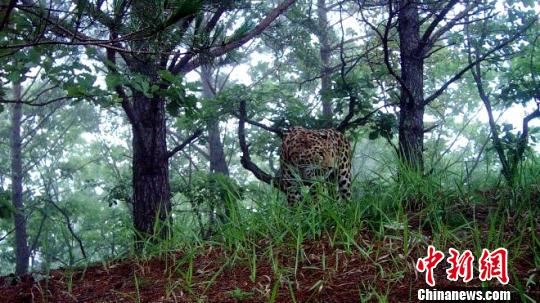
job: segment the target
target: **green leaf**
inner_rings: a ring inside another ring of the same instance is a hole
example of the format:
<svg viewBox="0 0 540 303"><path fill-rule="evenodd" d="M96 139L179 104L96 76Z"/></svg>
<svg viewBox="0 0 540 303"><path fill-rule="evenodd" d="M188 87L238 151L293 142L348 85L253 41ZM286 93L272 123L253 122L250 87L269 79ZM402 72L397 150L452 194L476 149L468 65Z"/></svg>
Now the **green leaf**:
<svg viewBox="0 0 540 303"><path fill-rule="evenodd" d="M132 79L131 83L136 90L143 93L146 97L151 98L152 94L150 90L150 84L146 77L141 75L137 75Z"/></svg>
<svg viewBox="0 0 540 303"><path fill-rule="evenodd" d="M40 63L41 56L40 52L36 49L32 47L28 53L27 59L33 64L36 65Z"/></svg>
<svg viewBox="0 0 540 303"><path fill-rule="evenodd" d="M198 100L196 96L192 95L189 95L185 97L184 102L186 107L191 108L195 108L196 106L197 100Z"/></svg>
<svg viewBox="0 0 540 303"><path fill-rule="evenodd" d="M184 18L193 14L197 13L202 7L203 1L199 0L194 1L190 0L186 0L181 3L174 12L162 25L158 27L158 30L162 30L174 24Z"/></svg>
<svg viewBox="0 0 540 303"><path fill-rule="evenodd" d="M177 81L177 77L176 77L168 70L161 70L158 72L161 78L171 83L175 83Z"/></svg>
<svg viewBox="0 0 540 303"><path fill-rule="evenodd" d="M97 49L94 47L86 47L86 53L88 57L92 58L96 56L97 54Z"/></svg>
<svg viewBox="0 0 540 303"><path fill-rule="evenodd" d="M82 97L86 96L85 91L81 86L77 85L67 86L66 89L67 95L71 97Z"/></svg>
<svg viewBox="0 0 540 303"><path fill-rule="evenodd" d="M21 81L21 83L24 79L21 74L21 73L16 71L9 74L8 74L6 78L11 82L13 83Z"/></svg>
<svg viewBox="0 0 540 303"><path fill-rule="evenodd" d="M229 43L228 42L237 40L242 37L246 35L254 26L254 24L252 20L248 19L237 29L235 31L231 36L226 38L225 43Z"/></svg>
<svg viewBox="0 0 540 303"><path fill-rule="evenodd" d="M9 192L5 191L4 191L0 189L0 219L9 219L14 211L14 209L10 202L10 196Z"/></svg>
<svg viewBox="0 0 540 303"><path fill-rule="evenodd" d="M123 83L123 81L122 77L118 74L108 74L105 79L106 84L109 89L113 89L117 86Z"/></svg>
<svg viewBox="0 0 540 303"><path fill-rule="evenodd" d="M179 116L181 104L177 101L172 101L167 103L166 108L167 112L172 116L176 117Z"/></svg>

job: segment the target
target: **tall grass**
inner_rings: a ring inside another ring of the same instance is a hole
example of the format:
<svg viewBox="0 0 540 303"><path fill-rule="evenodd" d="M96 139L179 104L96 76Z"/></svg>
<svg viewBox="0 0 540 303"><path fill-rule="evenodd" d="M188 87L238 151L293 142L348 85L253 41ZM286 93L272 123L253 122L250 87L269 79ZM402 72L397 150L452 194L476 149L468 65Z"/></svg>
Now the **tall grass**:
<svg viewBox="0 0 540 303"><path fill-rule="evenodd" d="M522 166L515 188L508 188L502 183L497 187L487 187L486 184L496 184L497 175L483 183L467 184L454 174L440 173L424 176L402 169L399 176L382 177L378 180L355 181L352 201L341 201L333 197L332 191L327 191L327 184L315 184L318 200L313 202L309 190L305 190L304 199L289 208L282 194L263 185L233 202L236 193L229 195L226 221L216 221L211 238L203 238L186 215L176 217L171 238L167 241L145 243L143 253L137 257L141 262L155 256L165 256L171 252L181 252L182 256L170 265L172 271L179 272L183 283L171 281L168 293L179 287L188 294L192 292L195 256L213 246L225 251L227 256L221 269L207 283L209 288L224 268L239 265L249 268L249 279L255 282L259 274L258 265L262 262L270 264L275 278L268 295L268 302L276 301L278 288L283 287L289 290L291 300L295 301L295 280L301 266L307 258L305 244L322 240L332 248L338 248L349 254L359 255L378 269L378 278L397 284L407 272L411 273L416 256L425 255L425 248L431 244L444 251L451 247L461 250L470 249L475 256L480 256L482 249L507 248L510 253L510 263L508 267L519 280L514 279L516 289L523 295L527 283L534 283L533 279L523 283L523 273L519 273L512 265L516 260L531 256L536 268L540 267L540 241L538 237L540 206L540 172L538 163L530 162ZM390 289L380 289L371 281L362 286L365 292L360 294L359 300L377 299L387 301ZM321 268L326 271L338 270L327 266L326 252L321 252ZM240 297L249 295L238 290L230 295ZM326 282L320 279L312 288L323 287ZM394 243L395 245L380 245L376 243ZM284 256L293 263L283 262Z"/></svg>

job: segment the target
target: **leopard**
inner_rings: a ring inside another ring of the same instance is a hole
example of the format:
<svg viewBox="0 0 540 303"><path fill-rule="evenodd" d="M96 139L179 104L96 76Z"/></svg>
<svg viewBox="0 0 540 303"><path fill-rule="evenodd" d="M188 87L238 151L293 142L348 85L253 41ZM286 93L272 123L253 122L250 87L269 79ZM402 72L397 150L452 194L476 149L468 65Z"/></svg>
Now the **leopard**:
<svg viewBox="0 0 540 303"><path fill-rule="evenodd" d="M320 180L337 190L340 200L348 202L351 198L351 146L344 134L334 129L323 129L313 130L304 128L300 126L293 126L285 133L282 140L280 156L281 189L286 193L288 204L292 205L302 199L301 186L309 186L313 202L317 200L317 193L314 185Z"/></svg>

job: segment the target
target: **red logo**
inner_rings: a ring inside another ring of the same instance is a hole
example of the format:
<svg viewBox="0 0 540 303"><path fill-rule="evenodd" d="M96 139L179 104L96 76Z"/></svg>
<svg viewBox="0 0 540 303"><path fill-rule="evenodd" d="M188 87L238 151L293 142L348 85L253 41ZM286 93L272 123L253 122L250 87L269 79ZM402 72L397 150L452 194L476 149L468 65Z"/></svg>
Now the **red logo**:
<svg viewBox="0 0 540 303"><path fill-rule="evenodd" d="M434 276L433 274L433 270L444 258L444 253L436 250L434 246L430 245L428 247L428 256L425 258L419 258L416 265L416 269L420 272L426 271L426 283L431 286L435 286Z"/></svg>
<svg viewBox="0 0 540 303"><path fill-rule="evenodd" d="M466 250L460 255L458 251L450 247L449 252L451 256L446 261L452 266L446 270L447 274L447 279L451 281L457 281L461 277L463 278L463 282L467 283L472 280L473 276L473 265L474 257L470 250Z"/></svg>
<svg viewBox="0 0 540 303"><path fill-rule="evenodd" d="M501 284L508 284L509 280L507 268L508 254L507 250L504 248L499 248L490 253L488 249L483 249L482 254L479 260L479 270L480 274L479 279L483 281L491 280L493 278L497 278Z"/></svg>
<svg viewBox="0 0 540 303"><path fill-rule="evenodd" d="M508 259L508 251L504 248L499 248L491 252L487 249L483 249L482 254L479 260L479 279L482 281L487 281L493 278L497 278L502 285L508 284L509 280L507 267ZM466 283L472 280L474 271L473 265L475 258L470 250L465 250L461 255L457 249L450 248L449 251L450 256L446 259L450 266L446 271L448 280L453 281L458 281L460 277ZM435 279L433 271L445 256L443 252L439 251L433 246L429 244L426 258L418 258L416 265L416 270L420 272L426 272L425 277L426 283L431 287L435 286Z"/></svg>

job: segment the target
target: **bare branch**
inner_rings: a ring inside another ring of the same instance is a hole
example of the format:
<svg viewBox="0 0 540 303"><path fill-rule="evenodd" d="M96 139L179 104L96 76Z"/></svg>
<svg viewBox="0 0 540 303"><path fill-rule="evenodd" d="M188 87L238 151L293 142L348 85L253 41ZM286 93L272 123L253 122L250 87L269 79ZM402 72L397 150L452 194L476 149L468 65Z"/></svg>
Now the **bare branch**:
<svg viewBox="0 0 540 303"><path fill-rule="evenodd" d="M439 124L435 124L429 127L425 128L424 128L423 132L426 133L430 132L439 126L440 126Z"/></svg>
<svg viewBox="0 0 540 303"><path fill-rule="evenodd" d="M241 161L242 166L246 169L252 172L254 176L258 179L279 189L283 190L281 186L278 178L273 177L269 174L265 172L261 169L251 160L249 150L248 144L246 142L245 128L246 108L246 103L243 99L240 103L239 112L239 118L238 135L240 148L242 152Z"/></svg>
<svg viewBox="0 0 540 303"><path fill-rule="evenodd" d="M384 108L397 105L396 103L389 103L378 107L361 117L359 117L351 121L346 124L341 124L336 128L338 131L342 131L342 132L350 128L355 127L362 126L369 122L372 116L379 111Z"/></svg>
<svg viewBox="0 0 540 303"><path fill-rule="evenodd" d="M474 8L478 6L473 3L468 6L438 30L433 32L429 37L424 34L422 42L427 50L444 34L456 25L457 22L469 16L469 12Z"/></svg>
<svg viewBox="0 0 540 303"><path fill-rule="evenodd" d="M98 7L94 6L93 4L86 0L75 0L75 4L79 7L81 7L85 9L89 14L91 16L99 22L109 28L111 28L116 25L114 19L110 17L106 14Z"/></svg>
<svg viewBox="0 0 540 303"><path fill-rule="evenodd" d="M381 34L379 30L371 23L366 19L361 10L360 13L362 19L377 35L381 41L383 48L384 58L384 62L390 75L396 79L405 92L409 97L409 98L414 99L410 90L405 83L401 77L396 72L392 66L390 60L390 56L389 45L388 47L390 29L392 28L392 19L399 11L393 11L392 1L388 1L388 9L389 13L387 21L384 30L384 34Z"/></svg>
<svg viewBox="0 0 540 303"><path fill-rule="evenodd" d="M61 208L53 201L49 199L48 199L47 203L48 202L52 204L54 208L56 208L64 217L65 218L68 229L72 235L78 243L79 247L84 258L86 259L87 257L82 241L77 235L73 229L70 218L65 209Z"/></svg>
<svg viewBox="0 0 540 303"><path fill-rule="evenodd" d="M529 127L529 122L534 119L539 118L540 118L540 107L533 112L527 115L523 120L522 129L522 133L517 143L516 152L514 163L516 163L522 159L523 155L528 143Z"/></svg>
<svg viewBox="0 0 540 303"><path fill-rule="evenodd" d="M178 145L174 148L171 151L167 152L167 158L169 158L173 156L184 148L189 144L190 144L202 134L202 129L197 129L192 135L185 139L182 143Z"/></svg>
<svg viewBox="0 0 540 303"><path fill-rule="evenodd" d="M239 114L233 113L233 114L236 118L241 119L245 122L251 125L256 126L263 129L273 133L277 135L282 139L284 135L284 131L278 128L274 127L268 126L259 122L251 120L246 117L242 117L241 114Z"/></svg>
<svg viewBox="0 0 540 303"><path fill-rule="evenodd" d="M46 106L51 104L54 103L71 99L77 99L77 97L68 96L64 96L62 97L54 98L44 102L36 103L35 103L31 101L22 101L12 100L0 99L0 103L21 103L29 106L33 106L37 107Z"/></svg>
<svg viewBox="0 0 540 303"><path fill-rule="evenodd" d="M192 148L204 157L205 159L209 160L210 157L208 151L203 149L198 146L194 144L190 146ZM182 144L180 142L181 139L177 133L173 131L168 131L168 133L172 135L172 139L176 145ZM186 153L183 150L184 154Z"/></svg>
<svg viewBox="0 0 540 303"><path fill-rule="evenodd" d="M355 94L351 92L351 90L344 76L351 70L345 71L346 64L344 56L344 52L343 48L345 40L344 39L344 30L342 21L341 24L341 38L340 49L341 71L341 78L346 88L349 95L349 101L348 112L344 119L340 123L336 128L338 131L343 132L347 129L354 126L358 126L363 125L368 122L372 115L379 111L383 106L378 108L374 110L362 117L352 120L354 116L355 112L355 108L358 104L358 100ZM372 29L378 33L378 30L374 27ZM391 22L391 18L390 16L388 22ZM368 55L367 51L364 55ZM384 35L387 35L386 30Z"/></svg>
<svg viewBox="0 0 540 303"><path fill-rule="evenodd" d="M430 24L424 33L421 39L424 48L431 39L431 36L433 32L438 25L445 17L448 13L459 1L457 0L450 0L446 5L436 16L435 18Z"/></svg>
<svg viewBox="0 0 540 303"><path fill-rule="evenodd" d="M42 216L38 230L38 231L33 241L32 240L32 244L30 247L30 252L32 252L36 250L37 248L38 242L42 232L44 226L45 220L46 222L47 217L44 211L40 209L40 212Z"/></svg>
<svg viewBox="0 0 540 303"><path fill-rule="evenodd" d="M5 235L0 238L0 242L7 238L9 235L15 231L15 228L12 229L5 234Z"/></svg>

